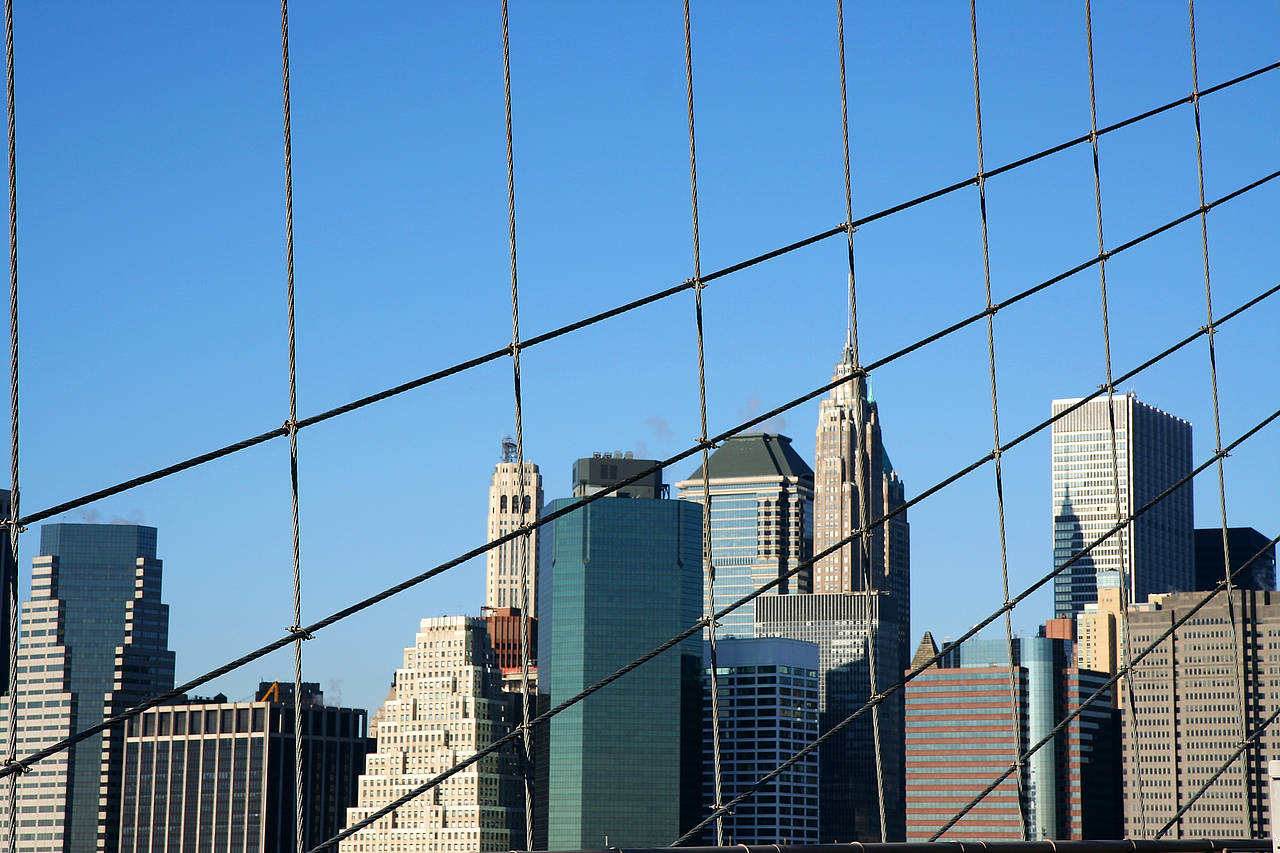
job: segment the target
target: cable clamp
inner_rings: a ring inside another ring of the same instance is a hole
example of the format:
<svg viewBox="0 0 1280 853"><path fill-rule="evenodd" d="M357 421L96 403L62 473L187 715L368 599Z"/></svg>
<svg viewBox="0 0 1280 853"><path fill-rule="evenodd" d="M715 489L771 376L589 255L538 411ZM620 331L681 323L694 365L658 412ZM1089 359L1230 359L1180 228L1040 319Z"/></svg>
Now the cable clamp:
<svg viewBox="0 0 1280 853"><path fill-rule="evenodd" d="M287 420L282 424L282 428L286 434L296 434L298 427L298 422L295 420Z"/></svg>
<svg viewBox="0 0 1280 853"><path fill-rule="evenodd" d="M27 527L23 526L16 526L16 519L5 519L0 522L0 527L6 528L12 531L15 531L20 534L26 532Z"/></svg>
<svg viewBox="0 0 1280 853"><path fill-rule="evenodd" d="M1106 391L1112 394L1116 393L1115 392L1115 387L1113 383L1102 383L1097 386L1099 391Z"/></svg>
<svg viewBox="0 0 1280 853"><path fill-rule="evenodd" d="M32 769L30 765L18 759L6 759L3 763L4 768L16 768L19 774L25 774L31 772Z"/></svg>
<svg viewBox="0 0 1280 853"><path fill-rule="evenodd" d="M723 816L731 815L734 814L734 810L725 804L716 803L711 805L713 814L718 813Z"/></svg>
<svg viewBox="0 0 1280 853"><path fill-rule="evenodd" d="M296 625L286 627L286 631L297 640L309 640L314 639L314 635L301 627Z"/></svg>
<svg viewBox="0 0 1280 853"><path fill-rule="evenodd" d="M878 705L883 703L888 696L884 693L876 693L869 697L868 704L873 706Z"/></svg>

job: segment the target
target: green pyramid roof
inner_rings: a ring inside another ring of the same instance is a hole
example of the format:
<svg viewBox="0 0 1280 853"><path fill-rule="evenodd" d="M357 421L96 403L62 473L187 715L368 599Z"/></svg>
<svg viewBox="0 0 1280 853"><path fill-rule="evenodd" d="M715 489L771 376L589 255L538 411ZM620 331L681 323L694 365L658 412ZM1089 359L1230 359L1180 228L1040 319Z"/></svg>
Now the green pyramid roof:
<svg viewBox="0 0 1280 853"><path fill-rule="evenodd" d="M768 433L741 433L726 440L710 456L708 462L712 479L725 478L770 477L812 478L813 473L811 468L791 445L791 439L784 435ZM689 480L703 480L703 470L701 466L690 475Z"/></svg>

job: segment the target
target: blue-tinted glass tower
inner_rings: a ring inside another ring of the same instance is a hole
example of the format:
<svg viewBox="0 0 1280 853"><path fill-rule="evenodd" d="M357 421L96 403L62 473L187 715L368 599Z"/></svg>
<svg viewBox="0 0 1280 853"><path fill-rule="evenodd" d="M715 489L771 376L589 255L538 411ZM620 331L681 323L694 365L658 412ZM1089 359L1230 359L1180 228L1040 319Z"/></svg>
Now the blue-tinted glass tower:
<svg viewBox="0 0 1280 853"><path fill-rule="evenodd" d="M701 614L701 506L690 502L657 498L613 497L598 500L552 523L541 539L539 689L553 704L561 702L697 622ZM701 778L701 645L695 635L551 720L546 769L547 849L582 849L608 846L668 846L698 819ZM553 501L547 511L553 513L576 502L573 498ZM600 483L574 484L580 495Z"/></svg>
<svg viewBox="0 0 1280 853"><path fill-rule="evenodd" d="M168 650L168 607L161 602L161 563L156 557L156 528L133 525L51 524L41 528L40 556L34 559L31 599L23 605L18 694L20 753L25 754L102 721L106 717L174 686L174 654ZM117 851L123 730L117 726L37 765L19 783L19 849L38 851Z"/></svg>
<svg viewBox="0 0 1280 853"><path fill-rule="evenodd" d="M708 459L711 514L711 558L716 571L715 608L720 610L764 584L787 574L813 555L813 473L786 436L766 433L745 433L727 439ZM717 636L753 636L755 605L752 601L722 618ZM677 484L680 498L700 503L704 502L704 473L701 465L688 479ZM808 568L781 582L771 593L810 593L811 573Z"/></svg>
<svg viewBox="0 0 1280 853"><path fill-rule="evenodd" d="M717 678L720 695L722 800L727 803L744 791L761 775L760 765L773 768L819 737L818 714L819 684L819 647L814 643L778 637L760 638L727 638L717 643ZM723 819L724 844L816 844L819 839L819 755L814 750L762 791L738 806ZM703 803L709 813L714 803L714 759L712 748L709 643L704 645ZM714 826L709 826L702 837L705 844L715 844Z"/></svg>

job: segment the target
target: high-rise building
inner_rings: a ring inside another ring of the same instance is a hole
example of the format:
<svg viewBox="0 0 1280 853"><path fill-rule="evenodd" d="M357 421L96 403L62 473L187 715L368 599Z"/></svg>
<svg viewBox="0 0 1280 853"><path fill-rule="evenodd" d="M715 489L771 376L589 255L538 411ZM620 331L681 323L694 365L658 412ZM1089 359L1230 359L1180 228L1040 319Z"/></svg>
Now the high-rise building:
<svg viewBox="0 0 1280 853"><path fill-rule="evenodd" d="M1075 668L1069 639L1040 636L1014 639L1012 673L1006 640L971 640L961 645L959 666L929 668L906 685L906 801L908 841L926 841L1014 762L1015 750L1027 750L1106 682L1106 675ZM1026 816L1026 839L1096 839L1120 837L1120 810L1117 718L1108 695L1088 707L1054 739L1024 762L1021 778L1011 774L938 840L1022 840ZM916 658L923 660L938 651L927 633ZM1010 701L1016 693L1016 714Z"/></svg>
<svg viewBox="0 0 1280 853"><path fill-rule="evenodd" d="M813 544L813 473L785 436L766 433L743 433L726 439L708 458L710 476L706 483L701 465L688 479L676 484L679 498L703 503L705 488L709 488L711 508L711 558L716 574L714 607L718 611L766 583L783 576L811 557ZM754 630L754 601L721 618L718 635L751 637ZM807 568L769 590L769 594L810 593L811 572Z"/></svg>
<svg viewBox="0 0 1280 853"><path fill-rule="evenodd" d="M884 690L902 677L897 610L887 592L859 592L855 593L767 596L757 599L756 634L762 637L783 637L815 643L819 649L819 728L825 733L863 706L872 695L871 658L874 649L877 690ZM820 842L880 841L880 807L876 771L873 715L868 711L819 748L820 778ZM886 841L903 841L903 715L902 692L894 692L879 705L880 760L885 799ZM757 777L772 768L760 762Z"/></svg>
<svg viewBox="0 0 1280 853"><path fill-rule="evenodd" d="M522 468L516 457L516 446L510 438L504 438L502 445L502 459L495 467L489 491L487 541L492 541L536 520L542 513L543 496L542 481L537 465L526 460ZM523 608L525 591L522 586L522 566L527 566L528 614L535 619L537 614L538 529L523 537L516 537L486 552L486 606L490 608Z"/></svg>
<svg viewBox="0 0 1280 853"><path fill-rule="evenodd" d="M871 589L888 592L895 612L894 621L901 635L898 647L902 656L895 664L899 672L907 667L911 644L910 621L910 530L905 509L881 525L876 521L905 504L905 488L884 447L878 406L864 377L852 378L855 366L851 344L848 340L833 374L833 381L848 378L820 402L814 465L814 553L822 553L860 529L865 522L872 525L869 545ZM812 588L816 593L841 593L864 589L861 537L855 537L849 544L814 562ZM859 464L868 495L860 495ZM862 436L857 433L861 421Z"/></svg>
<svg viewBox="0 0 1280 853"><path fill-rule="evenodd" d="M1060 568L1077 553L1192 471L1190 423L1139 401L1134 393L1114 396L1109 411L1106 397L1092 400L1052 424L1052 486L1054 569ZM1148 594L1191 590L1195 582L1192 504L1192 484L1190 480L1054 578L1055 615L1070 618L1097 599L1096 574L1105 571L1119 571L1127 581L1130 601L1144 600ZM1076 399L1053 400L1052 412L1055 417L1080 401ZM1110 432L1113 419L1116 437L1114 470Z"/></svg>
<svg viewBox="0 0 1280 853"><path fill-rule="evenodd" d="M702 609L702 507L696 503L653 497L663 492L660 478L648 486L648 497L612 497L592 502L554 521L545 535L541 598L539 690L557 704L698 622ZM547 849L582 849L613 845L653 847L671 844L700 818L702 697L700 640L693 636L549 721L550 745L546 761ZM618 473L604 472L597 478L579 476L598 460L579 460L575 467L575 491L619 481L628 461L642 468L656 463L613 456L606 464L620 464ZM575 504L575 497L551 502L552 512Z"/></svg>
<svg viewBox="0 0 1280 853"><path fill-rule="evenodd" d="M573 486L572 493L574 497L588 497L625 480L636 477L635 481L623 486L613 494L617 497L654 499L667 497L667 488L664 484L661 470L645 471L658 465L656 460L636 459L631 451L594 453L591 457L577 459L573 465Z"/></svg>
<svg viewBox="0 0 1280 853"><path fill-rule="evenodd" d="M156 528L135 525L51 524L41 527L40 556L35 557L30 601L23 604L17 704L18 754L26 754L53 743L174 686L174 654L167 648L168 607L161 602L161 562L156 557ZM18 845L24 851L116 851L120 821L122 727L114 727L34 765L18 782ZM7 819L7 798L0 798L0 819ZM4 723L7 727L10 705L4 702Z"/></svg>
<svg viewBox="0 0 1280 853"><path fill-rule="evenodd" d="M291 683L261 683L255 702L226 702L225 697L193 698L177 704L152 708L128 722L123 744L120 852L127 853L172 850L215 850L242 853L289 853L296 850L293 687ZM302 715L304 800L303 845L310 849L341 831L347 807L355 804L356 784L372 744L366 735L365 710L324 706L318 684L304 684Z"/></svg>
<svg viewBox="0 0 1280 853"><path fill-rule="evenodd" d="M347 810L348 827L509 733L512 724L507 700L500 688L500 678L483 620L472 616L422 618L413 646L404 649L404 665L396 671L390 691L369 727L378 746L366 759L366 771L359 781L357 805ZM339 844L342 853L382 853L403 850L443 853L510 850L524 845L522 786L512 753L503 750L478 761Z"/></svg>
<svg viewBox="0 0 1280 853"><path fill-rule="evenodd" d="M720 716L721 802L728 802L747 789L760 775L761 763L772 769L818 738L819 651L816 644L777 637L763 638L726 638L718 644L717 671ZM760 792L723 817L723 836L725 845L816 844L819 838L819 756L813 751ZM715 801L711 716L710 645L704 643L703 807L710 813ZM714 824L705 829L702 842L715 845Z"/></svg>
<svg viewBox="0 0 1280 853"><path fill-rule="evenodd" d="M1251 560L1249 567L1233 577L1232 583L1235 587L1258 590L1274 590L1276 586L1276 565L1275 546L1267 536L1252 528L1232 527L1227 530L1227 543L1233 574ZM1195 529L1195 590L1210 591L1226 577L1222 532L1221 528Z"/></svg>
<svg viewBox="0 0 1280 853"><path fill-rule="evenodd" d="M1280 706L1275 686L1280 677L1280 593L1247 589L1218 594L1187 623L1136 664L1132 674L1136 724L1124 726L1124 782L1125 838L1150 838L1182 807L1242 741L1239 688L1243 680L1245 705L1244 725L1252 733ZM1267 760L1280 758L1280 729L1272 725L1236 759L1165 837L1267 837L1270 831ZM1148 646L1205 597L1199 592L1151 597L1151 609L1129 613L1129 626L1134 654Z"/></svg>

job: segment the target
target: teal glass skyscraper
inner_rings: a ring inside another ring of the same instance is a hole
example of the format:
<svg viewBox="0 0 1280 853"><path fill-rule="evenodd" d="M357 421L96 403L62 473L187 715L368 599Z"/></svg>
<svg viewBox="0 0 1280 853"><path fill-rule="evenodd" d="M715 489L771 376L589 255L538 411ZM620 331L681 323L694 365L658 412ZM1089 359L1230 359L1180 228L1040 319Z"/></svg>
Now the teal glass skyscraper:
<svg viewBox="0 0 1280 853"><path fill-rule="evenodd" d="M23 605L19 666L18 706L19 752L25 755L174 686L174 654L168 650L168 607L161 602L161 563L156 557L156 528L133 525L51 524L41 528L40 555L34 558L31 599ZM19 848L27 851L117 851L123 730L118 726L35 765L32 772L19 777Z"/></svg>
<svg viewBox="0 0 1280 853"><path fill-rule="evenodd" d="M701 614L701 506L691 502L658 498L610 497L594 502L553 522L541 540L539 689L554 703L561 702L697 622ZM695 635L551 720L546 772L547 848L564 850L619 846L665 847L696 822L699 808L701 772L701 643ZM549 513L575 504L571 497L551 502Z"/></svg>
<svg viewBox="0 0 1280 853"><path fill-rule="evenodd" d="M711 513L711 555L716 574L714 609L720 610L768 582L783 576L813 555L813 473L786 436L767 433L744 433L726 439L708 460ZM754 600L720 619L719 636L753 637L755 609ZM701 504L704 499L704 474L701 465L687 480L677 483L679 498ZM808 567L769 591L778 594L811 592L811 573Z"/></svg>

